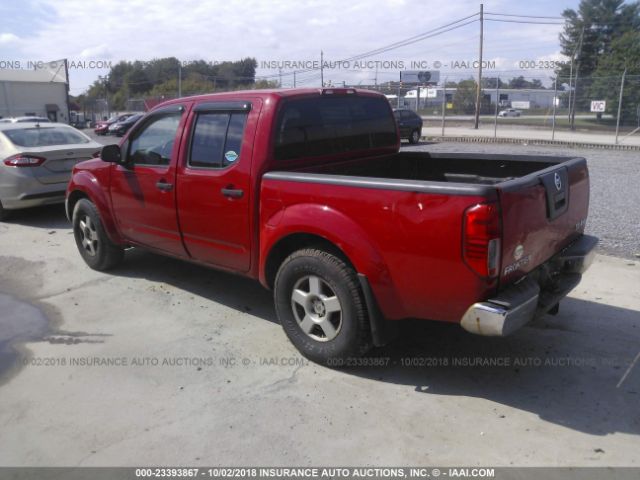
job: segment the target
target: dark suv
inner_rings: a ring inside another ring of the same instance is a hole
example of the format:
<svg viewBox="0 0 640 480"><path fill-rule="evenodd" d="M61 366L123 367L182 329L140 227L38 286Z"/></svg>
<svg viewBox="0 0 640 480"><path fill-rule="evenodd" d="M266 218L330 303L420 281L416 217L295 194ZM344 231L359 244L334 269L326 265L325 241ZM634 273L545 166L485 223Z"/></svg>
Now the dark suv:
<svg viewBox="0 0 640 480"><path fill-rule="evenodd" d="M411 144L415 144L419 142L421 136L421 132L423 124L422 118L412 110L404 109L394 109L394 115L398 124L401 138L407 138Z"/></svg>

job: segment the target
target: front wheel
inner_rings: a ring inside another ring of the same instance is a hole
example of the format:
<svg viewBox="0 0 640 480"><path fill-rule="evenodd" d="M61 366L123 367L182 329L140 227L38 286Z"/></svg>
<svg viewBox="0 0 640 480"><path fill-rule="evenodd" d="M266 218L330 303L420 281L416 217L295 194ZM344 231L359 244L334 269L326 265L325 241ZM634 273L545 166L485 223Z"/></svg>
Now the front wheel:
<svg viewBox="0 0 640 480"><path fill-rule="evenodd" d="M104 271L114 267L121 262L124 256L124 250L110 241L105 231L98 211L94 204L87 199L81 199L76 204L73 213L72 221L74 235L77 247L86 264L91 268L100 271Z"/></svg>
<svg viewBox="0 0 640 480"><path fill-rule="evenodd" d="M417 144L419 142L420 138L420 133L418 130L414 130L411 134L409 138L409 143L413 144Z"/></svg>
<svg viewBox="0 0 640 480"><path fill-rule="evenodd" d="M362 355L371 347L367 310L357 277L356 272L341 259L329 253L314 249L305 249L293 253L283 262L276 276L274 292L276 311L285 332L296 348L306 357L315 362L330 366L338 366L345 365L345 359Z"/></svg>

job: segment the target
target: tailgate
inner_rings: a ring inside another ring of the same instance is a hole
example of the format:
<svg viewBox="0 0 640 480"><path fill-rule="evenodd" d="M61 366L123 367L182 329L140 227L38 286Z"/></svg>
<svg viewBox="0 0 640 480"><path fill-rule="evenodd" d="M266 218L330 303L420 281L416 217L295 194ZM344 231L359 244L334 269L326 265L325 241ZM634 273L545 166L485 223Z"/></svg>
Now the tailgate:
<svg viewBox="0 0 640 480"><path fill-rule="evenodd" d="M511 180L497 185L502 214L502 261L500 277L501 285L509 284L521 277L549 259L583 233L588 212L589 194L589 179L586 160L582 158L575 158L517 179Z"/></svg>

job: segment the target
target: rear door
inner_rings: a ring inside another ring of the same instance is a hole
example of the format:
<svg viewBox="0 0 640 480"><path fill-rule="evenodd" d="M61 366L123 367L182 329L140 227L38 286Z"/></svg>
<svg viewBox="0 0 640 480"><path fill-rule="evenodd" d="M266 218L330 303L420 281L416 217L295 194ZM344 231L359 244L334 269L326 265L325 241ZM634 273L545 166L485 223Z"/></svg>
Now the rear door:
<svg viewBox="0 0 640 480"><path fill-rule="evenodd" d="M184 105L174 105L153 112L139 125L122 145L122 155L126 162L127 166L113 164L111 174L111 199L117 222L122 234L130 241L177 256L187 256L181 241L176 212L175 179L177 158L180 153L180 142L186 117Z"/></svg>
<svg viewBox="0 0 640 480"><path fill-rule="evenodd" d="M245 272L249 270L251 238L250 205L252 200L251 183L251 166L253 151L253 140L261 105L259 98L249 101L219 102L207 102L195 106L190 119L189 147L184 163L179 166L177 177L177 199L180 225L185 246L194 259L224 268Z"/></svg>
<svg viewBox="0 0 640 480"><path fill-rule="evenodd" d="M545 169L522 178L505 182L498 185L502 217L503 231L501 281L509 283L529 272L552 257L584 231L588 211L589 195L589 180L587 167L585 159L574 159Z"/></svg>

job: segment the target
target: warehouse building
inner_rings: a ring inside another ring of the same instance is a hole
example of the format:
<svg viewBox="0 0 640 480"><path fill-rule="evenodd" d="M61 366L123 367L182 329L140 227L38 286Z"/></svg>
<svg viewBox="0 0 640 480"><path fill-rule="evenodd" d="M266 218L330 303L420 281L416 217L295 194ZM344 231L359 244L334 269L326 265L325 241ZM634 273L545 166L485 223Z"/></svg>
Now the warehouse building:
<svg viewBox="0 0 640 480"><path fill-rule="evenodd" d="M64 61L48 63L46 67L32 70L6 69L0 70L0 118L7 118L25 116L36 116L47 117L52 121L69 123L69 117L67 75Z"/></svg>
<svg viewBox="0 0 640 480"><path fill-rule="evenodd" d="M497 97L498 98L500 107L509 107L516 103L527 102L532 109L548 109L553 108L553 104L557 94L554 90L542 89L520 89L502 88L498 91L484 88L482 92L484 98L484 102L495 105ZM446 102L452 102L457 89L454 87L447 87L446 90L439 86L437 87L420 87L420 102L421 108L441 105L443 93L446 94ZM407 92L404 98L404 104L410 106L415 106L417 94L417 88Z"/></svg>

